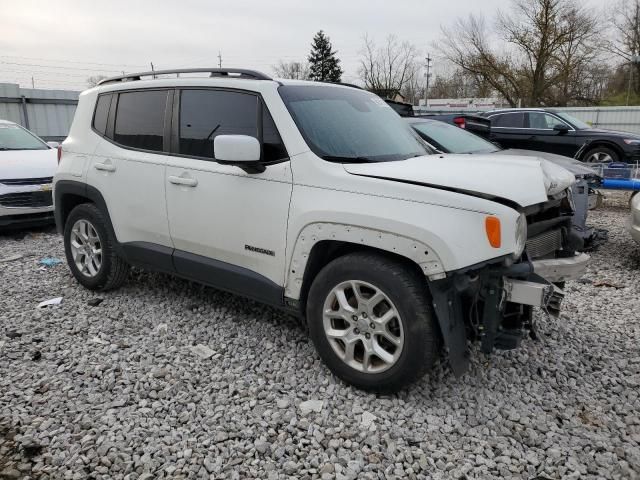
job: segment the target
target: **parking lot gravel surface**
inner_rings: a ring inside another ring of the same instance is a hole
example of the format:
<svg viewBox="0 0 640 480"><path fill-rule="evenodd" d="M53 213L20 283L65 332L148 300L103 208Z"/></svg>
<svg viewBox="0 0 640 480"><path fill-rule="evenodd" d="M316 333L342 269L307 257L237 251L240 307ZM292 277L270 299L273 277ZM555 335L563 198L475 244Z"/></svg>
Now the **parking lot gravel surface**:
<svg viewBox="0 0 640 480"><path fill-rule="evenodd" d="M161 274L134 271L122 290L95 294L77 285L65 263L47 268L38 262L45 257L64 258L61 238L51 229L0 235L0 478L78 478L148 479L155 478L350 478L540 478L640 478L640 251L623 228L628 214L626 196L591 214L591 224L609 230L609 242L600 248L582 280L568 283L564 312L559 321L536 315L545 337L542 341L525 340L519 350L485 356L474 348L471 371L456 380L444 362L414 386L396 395L380 396L359 391L340 382L321 363L302 326L286 314L241 298ZM38 309L38 302L62 296L62 304Z"/></svg>

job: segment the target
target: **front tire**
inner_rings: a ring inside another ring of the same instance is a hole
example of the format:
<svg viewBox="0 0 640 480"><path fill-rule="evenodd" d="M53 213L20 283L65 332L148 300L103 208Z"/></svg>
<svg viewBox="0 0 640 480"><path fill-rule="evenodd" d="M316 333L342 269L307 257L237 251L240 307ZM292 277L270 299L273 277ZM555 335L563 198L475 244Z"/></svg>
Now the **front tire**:
<svg viewBox="0 0 640 480"><path fill-rule="evenodd" d="M433 366L440 350L440 336L425 279L418 270L414 270L409 266L375 253L355 253L340 257L324 267L314 280L310 290L307 305L307 316L311 338L321 358L333 373L346 382L364 390L390 392L396 391L415 381Z"/></svg>
<svg viewBox="0 0 640 480"><path fill-rule="evenodd" d="M64 243L66 259L72 273L79 283L90 290L105 291L120 287L127 278L129 267L127 263L117 255L114 249L114 241L109 234L107 228L107 220L100 210L93 204L85 203L77 206L71 211L65 223L64 234Z"/></svg>
<svg viewBox="0 0 640 480"><path fill-rule="evenodd" d="M619 157L618 153L611 149L603 146L599 146L589 150L584 156L584 162L589 163L613 163L619 161Z"/></svg>

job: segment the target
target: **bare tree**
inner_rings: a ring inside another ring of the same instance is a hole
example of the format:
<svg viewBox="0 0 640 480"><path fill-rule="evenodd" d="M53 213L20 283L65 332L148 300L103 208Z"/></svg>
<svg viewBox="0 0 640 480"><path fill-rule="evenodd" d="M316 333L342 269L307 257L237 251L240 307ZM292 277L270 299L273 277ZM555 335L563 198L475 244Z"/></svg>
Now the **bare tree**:
<svg viewBox="0 0 640 480"><path fill-rule="evenodd" d="M484 98L494 96L494 89L480 78L467 72L460 68L458 68L448 74L437 75L432 83L429 96L432 98L464 98L469 97Z"/></svg>
<svg viewBox="0 0 640 480"><path fill-rule="evenodd" d="M100 81L105 79L109 77L102 75L94 75L96 76L91 76L87 78L86 82L89 87L90 88L95 87Z"/></svg>
<svg viewBox="0 0 640 480"><path fill-rule="evenodd" d="M281 59L278 64L272 67L273 71L279 78L288 79L293 79L308 80L310 76L310 70L308 62L285 62Z"/></svg>
<svg viewBox="0 0 640 480"><path fill-rule="evenodd" d="M613 37L608 45L608 49L623 59L624 61L629 62L636 56L640 54L640 0L619 0L613 9L613 13L610 20L613 32Z"/></svg>
<svg viewBox="0 0 640 480"><path fill-rule="evenodd" d="M607 45L607 49L623 60L627 65L628 89L637 93L640 89L640 0L620 0L611 11L615 12L611 15L610 21L611 29L613 36Z"/></svg>
<svg viewBox="0 0 640 480"><path fill-rule="evenodd" d="M443 30L443 39L437 46L447 59L493 89L513 106L521 102L525 105L559 105L578 98L575 90L581 80L580 73L587 65L591 65L598 52L594 41L598 32L595 14L574 0L511 0L512 5L511 12L499 14L494 28L490 30L483 17L473 16L458 20L451 28ZM497 49L492 36L496 36L504 42L503 49Z"/></svg>
<svg viewBox="0 0 640 480"><path fill-rule="evenodd" d="M361 55L359 74L366 88L385 96L392 96L400 92L408 85L415 84L419 68L416 61L418 54L416 47L408 42L400 42L395 35L388 36L384 46L378 48L373 40L366 36L364 38L364 45Z"/></svg>

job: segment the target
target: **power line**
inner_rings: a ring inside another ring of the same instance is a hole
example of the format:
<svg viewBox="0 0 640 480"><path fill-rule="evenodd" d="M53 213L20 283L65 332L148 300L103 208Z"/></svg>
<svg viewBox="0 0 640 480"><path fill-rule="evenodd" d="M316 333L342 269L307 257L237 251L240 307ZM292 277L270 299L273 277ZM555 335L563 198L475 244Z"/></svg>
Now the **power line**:
<svg viewBox="0 0 640 480"><path fill-rule="evenodd" d="M66 70L84 71L105 72L120 72L120 69L115 70L99 69L82 68L72 67L74 68L64 66L52 65L46 65L34 64L11 62L7 62L0 59L0 64L20 66L25 66L46 68L50 68Z"/></svg>
<svg viewBox="0 0 640 480"><path fill-rule="evenodd" d="M78 61L57 59L46 58L34 57L18 56L8 55L0 55L0 57L5 58L12 58L32 60L39 60L51 62L62 62L79 64L86 65L98 65L107 66L124 67L139 68L144 66L142 65L134 65L118 64L104 63L81 61L83 62Z"/></svg>

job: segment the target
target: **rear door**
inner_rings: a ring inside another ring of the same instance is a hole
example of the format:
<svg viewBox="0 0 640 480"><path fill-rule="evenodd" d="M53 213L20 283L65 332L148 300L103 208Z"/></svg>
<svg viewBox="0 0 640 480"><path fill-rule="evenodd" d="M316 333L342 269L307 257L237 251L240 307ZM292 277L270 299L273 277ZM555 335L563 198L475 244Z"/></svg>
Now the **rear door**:
<svg viewBox="0 0 640 480"><path fill-rule="evenodd" d="M507 112L503 113L494 114L489 117L491 121L491 132L490 139L506 149L511 148L520 148L525 149L527 142L529 136L525 128L525 112Z"/></svg>
<svg viewBox="0 0 640 480"><path fill-rule="evenodd" d="M575 130L565 122L556 116L546 112L527 112L527 124L529 136L528 141L528 149L553 153L570 157L574 156L578 148ZM561 125L566 127L569 131L563 132L554 130L555 125Z"/></svg>
<svg viewBox="0 0 640 480"><path fill-rule="evenodd" d="M220 89L193 88L177 90L172 132L174 136L172 147L175 154L166 169L167 206L171 237L175 246L174 263L177 272L187 277L271 303L281 302L284 279L286 235L289 206L292 189L292 174L288 156L273 120L259 95L251 92ZM217 163L213 146L217 135L249 135L258 138L262 147L262 161L267 168L262 173L248 173L237 166Z"/></svg>
<svg viewBox="0 0 640 480"><path fill-rule="evenodd" d="M98 190L104 198L118 241L133 249L164 247L164 259L170 262L170 252L172 244L169 232L165 199L165 170L169 145L168 131L164 125L170 118L173 90L165 89L146 89L116 92L98 97L98 109L94 117L93 130L103 137L91 159L87 174L87 183ZM110 105L107 119L102 108L108 99Z"/></svg>

